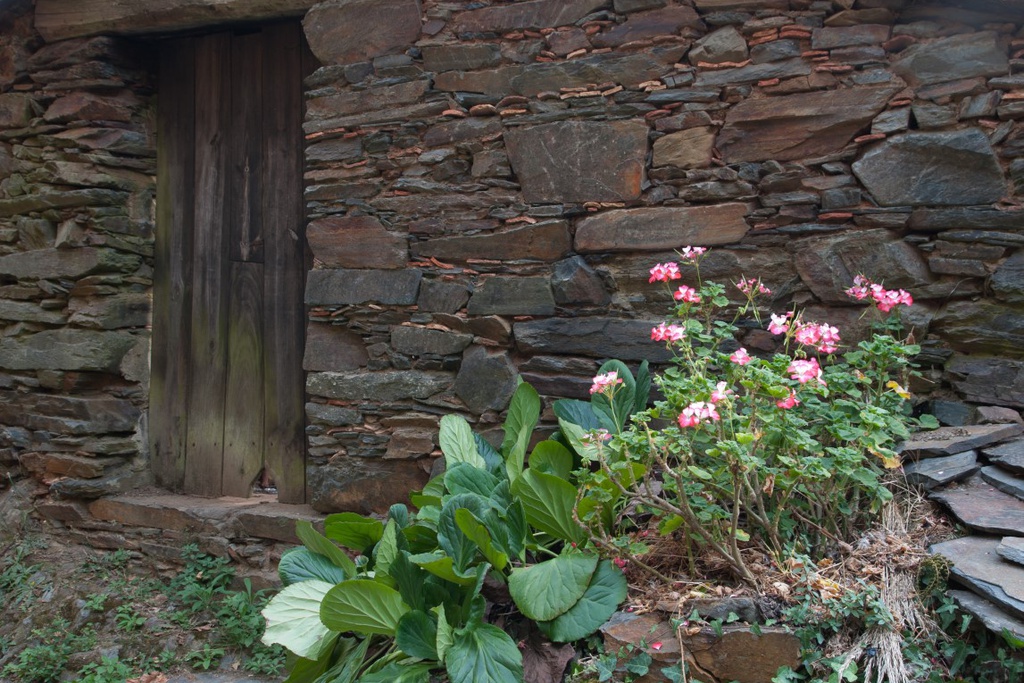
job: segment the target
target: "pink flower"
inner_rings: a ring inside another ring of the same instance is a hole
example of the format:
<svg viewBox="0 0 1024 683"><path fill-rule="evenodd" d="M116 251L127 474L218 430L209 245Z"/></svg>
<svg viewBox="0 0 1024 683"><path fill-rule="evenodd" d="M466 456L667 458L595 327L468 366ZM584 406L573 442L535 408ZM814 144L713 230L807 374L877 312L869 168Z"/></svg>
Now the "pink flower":
<svg viewBox="0 0 1024 683"><path fill-rule="evenodd" d="M745 294L750 295L752 292L764 295L771 295L771 290L765 286L758 279L750 278L752 279L742 280L736 284L738 289Z"/></svg>
<svg viewBox="0 0 1024 683"><path fill-rule="evenodd" d="M822 371L817 361L814 357L806 360L795 360L790 363L786 371L791 373L791 378L803 384L812 380L816 380L823 385L826 383L821 379Z"/></svg>
<svg viewBox="0 0 1024 683"><path fill-rule="evenodd" d="M681 411L678 421L681 428L695 427L706 421L719 421L720 417L713 403L703 402L693 402Z"/></svg>
<svg viewBox="0 0 1024 683"><path fill-rule="evenodd" d="M663 645L664 644L660 641L656 641L656 642L651 643L651 649L657 651L661 649Z"/></svg>
<svg viewBox="0 0 1024 683"><path fill-rule="evenodd" d="M904 290L886 290L882 285L872 282L863 276L859 275L854 278L854 286L846 290L847 294L859 300L865 299L869 296L875 301L878 308L884 312L888 312L896 306L901 305L909 306L913 304L913 297Z"/></svg>
<svg viewBox="0 0 1024 683"><path fill-rule="evenodd" d="M617 557L613 558L613 562L617 567L621 569L625 568L627 563L624 559Z"/></svg>
<svg viewBox="0 0 1024 683"><path fill-rule="evenodd" d="M622 379L618 378L616 370L605 374L599 374L593 378L593 384L590 390L590 394L599 393L607 393L611 391L613 387L623 383Z"/></svg>
<svg viewBox="0 0 1024 683"><path fill-rule="evenodd" d="M808 323L799 325L794 334L794 338L799 344L815 346L821 339L821 332L819 326L813 323Z"/></svg>
<svg viewBox="0 0 1024 683"><path fill-rule="evenodd" d="M751 362L752 360L745 348L741 347L730 356L730 360L737 365L743 366Z"/></svg>
<svg viewBox="0 0 1024 683"><path fill-rule="evenodd" d="M674 294L674 298L677 300L689 303L699 303L701 299L696 290L683 284Z"/></svg>
<svg viewBox="0 0 1024 683"><path fill-rule="evenodd" d="M788 313L784 315L771 314L771 321L768 327L769 332L776 335L780 334L784 334L789 331L790 319L793 313Z"/></svg>
<svg viewBox="0 0 1024 683"><path fill-rule="evenodd" d="M663 282L667 282L671 280L680 279L681 275L678 266L675 262L668 262L664 264L659 263L650 269L650 277L649 282L651 283L659 281Z"/></svg>
<svg viewBox="0 0 1024 683"><path fill-rule="evenodd" d="M784 409L790 409L801 403L796 397L795 392L791 390L789 395L787 398L780 400L776 402L777 407Z"/></svg>
<svg viewBox="0 0 1024 683"><path fill-rule="evenodd" d="M723 381L717 382L716 388L712 393L709 400L713 404L726 398L735 392L727 387L727 382Z"/></svg>
<svg viewBox="0 0 1024 683"><path fill-rule="evenodd" d="M839 331L836 327L823 324L819 326L821 337L817 347L820 352L829 354L834 353L838 350L838 343L840 339Z"/></svg>
<svg viewBox="0 0 1024 683"><path fill-rule="evenodd" d="M652 328L651 335L651 339L655 341L681 341L685 336L685 331L683 327L678 325L668 325L662 322L657 328Z"/></svg>
<svg viewBox="0 0 1024 683"><path fill-rule="evenodd" d="M707 249L702 247L695 247L685 246L679 253L683 259L692 262L696 262L700 256L706 253Z"/></svg>
<svg viewBox="0 0 1024 683"><path fill-rule="evenodd" d="M808 323L799 325L794 335L794 339L801 344L815 347L819 351L825 353L834 353L838 348L840 338L838 329L827 324Z"/></svg>
<svg viewBox="0 0 1024 683"><path fill-rule="evenodd" d="M859 300L866 298L869 294L869 287L872 283L860 274L854 277L854 285L845 291L848 295Z"/></svg>

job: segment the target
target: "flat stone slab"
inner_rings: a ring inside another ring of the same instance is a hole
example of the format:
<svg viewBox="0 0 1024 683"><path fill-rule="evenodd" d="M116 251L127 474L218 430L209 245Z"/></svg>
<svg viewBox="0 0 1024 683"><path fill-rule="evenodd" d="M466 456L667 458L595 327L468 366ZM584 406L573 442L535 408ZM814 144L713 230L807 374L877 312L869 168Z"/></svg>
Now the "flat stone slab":
<svg viewBox="0 0 1024 683"><path fill-rule="evenodd" d="M995 466L989 466L981 469L981 476L985 481L1001 491L1011 495L1019 499L1024 500L1024 480Z"/></svg>
<svg viewBox="0 0 1024 683"><path fill-rule="evenodd" d="M1019 439L996 446L982 449L982 454L987 457L991 463L1007 471L1020 474L1024 474L1024 439Z"/></svg>
<svg viewBox="0 0 1024 683"><path fill-rule="evenodd" d="M903 443L901 453L913 459L952 455L970 450L983 448L1017 436L1024 432L1024 426L1016 424L997 424L993 425L976 425L957 427L945 427L912 435L910 439Z"/></svg>
<svg viewBox="0 0 1024 683"><path fill-rule="evenodd" d="M930 549L932 553L946 558L953 564L951 572L954 577L976 594L992 602L1016 618L1024 619L1024 569L1002 559L995 550L1001 541L997 539L978 537L965 537L933 545Z"/></svg>
<svg viewBox="0 0 1024 683"><path fill-rule="evenodd" d="M1024 502L1010 495L1003 493L978 477L974 477L964 483L930 494L930 498L946 506L961 523L979 531L1002 535L1024 536Z"/></svg>
<svg viewBox="0 0 1024 683"><path fill-rule="evenodd" d="M1019 638L1024 638L1024 620L1019 619L1005 612L986 600L966 591L948 591L948 593L955 601L960 608L974 617L988 628L992 633L1001 634L1005 630Z"/></svg>
<svg viewBox="0 0 1024 683"><path fill-rule="evenodd" d="M939 486L966 478L978 470L977 451L971 450L963 453L947 456L925 459L904 465L904 473L908 482L929 491Z"/></svg>
<svg viewBox="0 0 1024 683"><path fill-rule="evenodd" d="M1005 560L1012 562L1019 565L1024 565L1024 538L1016 537L1004 537L996 548L996 552Z"/></svg>

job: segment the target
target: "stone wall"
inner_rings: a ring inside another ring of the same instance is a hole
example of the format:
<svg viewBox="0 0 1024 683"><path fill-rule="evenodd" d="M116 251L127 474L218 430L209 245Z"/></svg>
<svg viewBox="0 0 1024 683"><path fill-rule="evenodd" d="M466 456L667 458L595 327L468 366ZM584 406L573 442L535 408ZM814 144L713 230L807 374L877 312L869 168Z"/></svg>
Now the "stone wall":
<svg viewBox="0 0 1024 683"><path fill-rule="evenodd" d="M46 44L32 30L31 2L8 2L0 16L0 472L6 482L26 471L61 495L91 497L128 488L147 478L144 429L149 358L148 325L151 294L155 154L153 123L153 68L146 51L125 40L99 37Z"/></svg>
<svg viewBox="0 0 1024 683"><path fill-rule="evenodd" d="M838 323L850 339L867 324L843 292L857 272L912 292L917 302L906 318L924 347L922 391L933 397L932 409L948 424L970 421L975 403L1024 408L1024 217L1017 188L1024 173L1023 15L997 2L990 13L895 0L533 0L514 2L323 1L304 21L311 48L325 66L307 80L308 241L317 260L306 290L311 311L306 359L313 504L320 509L379 508L420 482L432 466L438 416L458 410L487 430L497 426L519 374L548 397L583 397L602 358L665 360L665 351L648 337L664 310L665 298L647 284L647 268L688 244L714 247L704 271L718 279L761 276L774 293L774 307L808 306L813 317ZM744 345L769 352L774 342L761 330L750 330Z"/></svg>

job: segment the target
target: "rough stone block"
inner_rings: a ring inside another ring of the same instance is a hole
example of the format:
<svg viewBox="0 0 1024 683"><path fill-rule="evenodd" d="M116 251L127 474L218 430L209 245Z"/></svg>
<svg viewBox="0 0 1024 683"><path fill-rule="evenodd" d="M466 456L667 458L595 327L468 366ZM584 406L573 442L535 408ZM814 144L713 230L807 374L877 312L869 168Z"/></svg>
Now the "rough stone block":
<svg viewBox="0 0 1024 683"><path fill-rule="evenodd" d="M485 279L471 296L468 306L469 315L552 315L555 310L555 304L548 277L508 277L498 276Z"/></svg>
<svg viewBox="0 0 1024 683"><path fill-rule="evenodd" d="M1018 306L988 300L976 301L963 300L950 302L941 308L933 320L931 330L940 334L954 349L976 353L993 353L1010 357L1024 347L1024 311Z"/></svg>
<svg viewBox="0 0 1024 683"><path fill-rule="evenodd" d="M425 399L444 390L451 385L453 378L451 374L442 372L389 370L378 372L356 371L307 373L306 389L309 394L326 398L349 400L361 400L385 402L414 399Z"/></svg>
<svg viewBox="0 0 1024 683"><path fill-rule="evenodd" d="M334 460L330 466L308 468L307 477L311 505L315 511L326 513L348 511L364 514L384 514L392 504L408 501L408 492L422 488L428 480L428 473L417 460L342 457Z"/></svg>
<svg viewBox="0 0 1024 683"><path fill-rule="evenodd" d="M403 51L419 39L421 30L421 8L419 0L328 0L312 7L303 18L303 26L310 48L322 64L341 64L364 61L385 54Z"/></svg>
<svg viewBox="0 0 1024 683"><path fill-rule="evenodd" d="M73 249L39 249L31 251L19 252L0 257L0 275L7 275L17 278L40 279L55 279L59 278L76 279L95 272L134 272L142 262L140 256L125 254L111 249L87 247L80 247Z"/></svg>
<svg viewBox="0 0 1024 683"><path fill-rule="evenodd" d="M711 163L715 141L715 129L710 127L697 127L666 135L656 140L653 146L653 163L654 167L665 166L672 166L685 169L705 167Z"/></svg>
<svg viewBox="0 0 1024 683"><path fill-rule="evenodd" d="M312 98L307 100L306 107L307 117L314 119L322 119L408 104L418 101L426 93L430 81L423 79L419 79L391 85L382 85Z"/></svg>
<svg viewBox="0 0 1024 683"><path fill-rule="evenodd" d="M826 27L814 29L812 33L812 50L829 50L846 47L855 46L879 44L888 40L890 33L890 26L884 25L861 24L852 26L840 27Z"/></svg>
<svg viewBox="0 0 1024 683"><path fill-rule="evenodd" d="M945 368L948 379L956 390L968 401L1020 408L1024 408L1024 361L1008 358L1004 358L956 354L951 357Z"/></svg>
<svg viewBox="0 0 1024 683"><path fill-rule="evenodd" d="M486 347L474 346L466 351L453 388L455 392L471 412L479 414L489 410L502 410L506 408L516 387L517 370L506 352L490 352Z"/></svg>
<svg viewBox="0 0 1024 683"><path fill-rule="evenodd" d="M307 239L315 257L327 268L372 268L391 269L404 268L408 261L408 244L406 239L388 232L375 216L328 216L310 222L307 228Z"/></svg>
<svg viewBox="0 0 1024 683"><path fill-rule="evenodd" d="M33 99L28 95L21 93L5 93L0 95L0 128L19 128L27 126L31 121L34 112L33 107Z"/></svg>
<svg viewBox="0 0 1024 683"><path fill-rule="evenodd" d="M574 256L557 263L552 274L551 283L556 303L563 305L594 305L603 306L610 302L611 297L597 273L579 256Z"/></svg>
<svg viewBox="0 0 1024 683"><path fill-rule="evenodd" d="M335 371L352 370L366 366L368 359L364 343L361 336L350 330L343 327L319 322L310 322L307 326L305 349L302 369L309 371Z"/></svg>
<svg viewBox="0 0 1024 683"><path fill-rule="evenodd" d="M462 261L473 258L478 259L508 260L531 259L551 261L564 257L571 250L572 245L567 221L556 220L542 222L501 232L491 232L462 236L443 237L414 243L413 252L417 257L434 256L446 260Z"/></svg>
<svg viewBox="0 0 1024 683"><path fill-rule="evenodd" d="M68 311L70 315L70 323L84 328L109 330L136 327L146 327L150 322L152 305L151 294L142 292L125 292L110 296L83 298L74 297L69 300Z"/></svg>
<svg viewBox="0 0 1024 683"><path fill-rule="evenodd" d="M342 305L366 303L372 302L391 305L411 305L415 303L422 274L420 270L410 269L390 271L384 270L365 270L334 269L311 271L308 276L305 297L305 304L314 306L325 305Z"/></svg>
<svg viewBox="0 0 1024 683"><path fill-rule="evenodd" d="M688 57L691 64L732 62L737 63L746 60L748 56L747 42L739 31L733 26L726 26L711 33L698 40L690 50Z"/></svg>
<svg viewBox="0 0 1024 683"><path fill-rule="evenodd" d="M606 4L606 0L528 0L509 5L499 5L466 11L456 15L453 24L454 30L461 33L472 33L491 32L502 33L522 29L538 29L572 24Z"/></svg>
<svg viewBox="0 0 1024 683"><path fill-rule="evenodd" d="M692 7L680 6L671 6L663 8L629 15L625 21L604 32L595 35L591 40L595 47L615 47L634 41L651 39L659 36L676 35L682 29L688 27L702 30L704 25L696 11Z"/></svg>
<svg viewBox="0 0 1024 683"><path fill-rule="evenodd" d="M421 284L417 305L419 310L428 312L455 313L464 307L469 300L470 292L466 285L461 283L430 280L424 280Z"/></svg>
<svg viewBox="0 0 1024 683"><path fill-rule="evenodd" d="M710 246L739 242L750 229L743 216L747 213L747 205L739 203L728 203L704 207L654 207L606 211L580 221L576 231L575 247L578 252L664 251L689 245Z"/></svg>
<svg viewBox="0 0 1024 683"><path fill-rule="evenodd" d="M1003 75L1008 73L1008 52L1005 39L993 32L977 32L951 36L912 46L902 53L892 66L893 71L913 85L926 85L971 78Z"/></svg>
<svg viewBox="0 0 1024 683"><path fill-rule="evenodd" d="M499 45L487 43L480 44L423 46L422 51L425 71L438 72L457 70L464 71L495 66L501 62L501 54Z"/></svg>
<svg viewBox="0 0 1024 683"><path fill-rule="evenodd" d="M418 327L400 326L392 329L391 336L391 345L397 352L407 355L415 356L432 355L452 355L460 353L472 342L472 335Z"/></svg>
<svg viewBox="0 0 1024 683"><path fill-rule="evenodd" d="M628 361L648 359L652 362L664 362L673 357L664 345L650 341L650 331L662 320L632 320L598 317L576 319L560 318L514 323L513 330L517 348L522 352L530 355L543 354L575 354L595 358L615 358Z"/></svg>
<svg viewBox="0 0 1024 683"><path fill-rule="evenodd" d="M999 556L996 549L1001 540L971 536L948 541L931 546L930 552L944 557L952 563L952 575L976 593L991 601L1018 619L1024 619L1024 569L1005 561Z"/></svg>
<svg viewBox="0 0 1024 683"><path fill-rule="evenodd" d="M912 435L901 447L902 453L916 459L940 456L947 456L981 448L1020 435L1024 430L1024 426L1016 424L1000 424L998 425L977 425L958 427L944 427Z"/></svg>
<svg viewBox="0 0 1024 683"><path fill-rule="evenodd" d="M15 370L75 370L109 372L117 372L122 359L135 343L135 337L123 332L82 330L70 328L40 332L22 337L11 337L0 340L0 367Z"/></svg>
<svg viewBox="0 0 1024 683"><path fill-rule="evenodd" d="M903 469L908 483L919 486L925 490L931 490L939 486L966 478L978 471L977 452L973 450L949 456L930 458L906 464Z"/></svg>
<svg viewBox="0 0 1024 683"><path fill-rule="evenodd" d="M524 200L531 203L605 201L620 201L637 199L640 195L647 152L647 127L642 121L564 121L509 130L504 134L510 160L523 191Z"/></svg>

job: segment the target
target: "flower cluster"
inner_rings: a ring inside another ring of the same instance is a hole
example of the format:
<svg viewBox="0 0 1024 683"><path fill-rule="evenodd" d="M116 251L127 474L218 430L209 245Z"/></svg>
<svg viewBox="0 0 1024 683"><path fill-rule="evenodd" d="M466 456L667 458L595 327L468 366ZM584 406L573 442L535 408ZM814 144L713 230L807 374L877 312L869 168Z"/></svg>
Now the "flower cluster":
<svg viewBox="0 0 1024 683"><path fill-rule="evenodd" d="M789 331L791 319L793 314L790 312L783 315L772 314L768 329L772 334L776 335L785 334Z"/></svg>
<svg viewBox="0 0 1024 683"><path fill-rule="evenodd" d="M811 346L823 353L829 354L834 353L838 350L838 344L840 337L838 329L827 324L809 323L798 322L793 338L799 343L806 346Z"/></svg>
<svg viewBox="0 0 1024 683"><path fill-rule="evenodd" d="M701 301L701 297L694 288L684 285L683 284L672 296L677 300L687 303L698 303Z"/></svg>
<svg viewBox="0 0 1024 683"><path fill-rule="evenodd" d="M793 360L786 369L790 374L792 379L797 381L801 384L805 384L812 380L816 380L820 385L825 385L825 381L822 378L822 370L816 358Z"/></svg>
<svg viewBox="0 0 1024 683"><path fill-rule="evenodd" d="M605 374L599 374L593 378L593 384L590 389L590 394L601 393L610 393L615 386L623 384L623 380L619 378L617 372L613 371Z"/></svg>
<svg viewBox="0 0 1024 683"><path fill-rule="evenodd" d="M660 282L668 282L672 280L680 279L681 275L679 269L678 264L674 262L668 262L664 264L659 263L650 269L649 283Z"/></svg>
<svg viewBox="0 0 1024 683"><path fill-rule="evenodd" d="M846 290L846 294L861 301L869 297L875 301L878 309L887 313L900 304L908 306L913 304L913 297L904 290L887 290L881 285L873 282L861 275L857 275L854 280L854 285Z"/></svg>
<svg viewBox="0 0 1024 683"><path fill-rule="evenodd" d="M752 361L752 357L750 356L745 348L741 347L730 356L730 361L740 366L748 365Z"/></svg>
<svg viewBox="0 0 1024 683"><path fill-rule="evenodd" d="M707 250L705 247L695 247L687 246L680 250L679 253L682 259L691 262L696 262Z"/></svg>
<svg viewBox="0 0 1024 683"><path fill-rule="evenodd" d="M682 326L671 324L662 323L657 327L651 329L651 339L655 341L681 341L685 336L685 330Z"/></svg>
<svg viewBox="0 0 1024 683"><path fill-rule="evenodd" d="M715 422L721 420L714 402L691 402L687 407L683 409L678 419L679 426L683 428L695 427L699 426L702 422Z"/></svg>
<svg viewBox="0 0 1024 683"><path fill-rule="evenodd" d="M751 278L752 279L741 280L736 283L736 287L743 293L749 296L753 294L770 295L772 291L764 285L759 279Z"/></svg>

